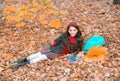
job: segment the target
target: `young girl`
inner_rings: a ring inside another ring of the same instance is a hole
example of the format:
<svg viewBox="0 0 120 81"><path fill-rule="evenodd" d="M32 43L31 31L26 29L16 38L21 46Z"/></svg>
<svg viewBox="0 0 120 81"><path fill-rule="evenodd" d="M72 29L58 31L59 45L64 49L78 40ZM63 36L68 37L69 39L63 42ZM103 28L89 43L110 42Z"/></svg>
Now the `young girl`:
<svg viewBox="0 0 120 81"><path fill-rule="evenodd" d="M54 39L54 43L52 44L48 44L42 47L42 50L39 52L29 56L21 60L18 60L16 66L15 64L15 68L18 68L27 64L30 64L38 62L38 61L47 59L54 58L57 56L62 55L64 55L68 53L72 53L75 52L76 54L80 51L82 50L83 44L83 38L80 30L78 25L76 23L72 22L71 22L67 25L67 29L66 32L62 34L55 40Z"/></svg>

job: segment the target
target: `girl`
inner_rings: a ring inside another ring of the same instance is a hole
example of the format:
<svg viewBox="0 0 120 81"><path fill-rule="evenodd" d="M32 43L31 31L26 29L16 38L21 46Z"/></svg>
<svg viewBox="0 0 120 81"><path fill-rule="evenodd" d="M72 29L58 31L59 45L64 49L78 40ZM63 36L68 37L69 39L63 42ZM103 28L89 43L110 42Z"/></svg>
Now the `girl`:
<svg viewBox="0 0 120 81"><path fill-rule="evenodd" d="M18 68L27 64L30 64L38 62L38 61L47 59L54 58L57 56L62 55L66 55L64 54L76 52L76 54L80 51L82 50L83 44L83 38L80 30L78 25L76 23L72 22L71 22L67 25L67 29L66 32L62 34L55 40L54 39L54 43L52 44L50 44L43 46L41 51L32 55L29 56L21 60L18 60L16 65L13 67Z"/></svg>

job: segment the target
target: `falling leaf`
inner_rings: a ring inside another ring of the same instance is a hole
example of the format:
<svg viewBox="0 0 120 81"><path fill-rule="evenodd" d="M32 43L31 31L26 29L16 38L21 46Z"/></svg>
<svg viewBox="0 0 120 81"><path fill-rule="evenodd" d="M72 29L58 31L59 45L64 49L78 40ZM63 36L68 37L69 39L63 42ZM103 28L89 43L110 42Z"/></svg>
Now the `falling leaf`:
<svg viewBox="0 0 120 81"><path fill-rule="evenodd" d="M50 22L50 26L55 28L59 28L64 26L62 25L60 20L56 19L51 21Z"/></svg>
<svg viewBox="0 0 120 81"><path fill-rule="evenodd" d="M13 58L13 54L7 54L7 58L9 59Z"/></svg>
<svg viewBox="0 0 120 81"><path fill-rule="evenodd" d="M42 18L37 19L39 20L40 24L45 25L47 22L48 21L43 18Z"/></svg>

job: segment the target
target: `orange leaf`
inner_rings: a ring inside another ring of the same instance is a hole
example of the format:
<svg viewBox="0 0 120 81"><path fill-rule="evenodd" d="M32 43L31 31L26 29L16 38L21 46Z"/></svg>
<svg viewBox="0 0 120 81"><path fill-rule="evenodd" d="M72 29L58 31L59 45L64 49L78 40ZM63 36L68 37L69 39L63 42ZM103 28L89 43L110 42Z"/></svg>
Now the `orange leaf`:
<svg viewBox="0 0 120 81"><path fill-rule="evenodd" d="M6 21L11 22L13 22L15 20L15 16L10 15L6 17Z"/></svg>
<svg viewBox="0 0 120 81"><path fill-rule="evenodd" d="M11 4L13 5L8 6L3 10L3 14L9 15L9 14L17 12L18 10L15 5Z"/></svg>
<svg viewBox="0 0 120 81"><path fill-rule="evenodd" d="M19 16L15 16L14 22L15 21L16 22L20 22L23 18Z"/></svg>
<svg viewBox="0 0 120 81"><path fill-rule="evenodd" d="M60 20L56 19L54 21L53 19L50 23L51 27L58 28L63 27L63 25L62 25Z"/></svg>
<svg viewBox="0 0 120 81"><path fill-rule="evenodd" d="M15 5L13 4L9 6L5 9L11 10L9 11L13 12L17 12L18 11Z"/></svg>
<svg viewBox="0 0 120 81"><path fill-rule="evenodd" d="M49 3L46 4L46 8L50 8L54 5L53 4L49 2Z"/></svg>
<svg viewBox="0 0 120 81"><path fill-rule="evenodd" d="M39 20L40 24L45 25L47 22L45 19L41 18L37 19Z"/></svg>
<svg viewBox="0 0 120 81"><path fill-rule="evenodd" d="M27 19L34 19L35 18L35 14L34 14L30 12L25 12L24 14L24 18Z"/></svg>
<svg viewBox="0 0 120 81"><path fill-rule="evenodd" d="M105 60L106 56L107 56L108 52L106 49L106 48L99 46L97 47L91 47L90 50L85 57L86 60L89 61L98 61Z"/></svg>
<svg viewBox="0 0 120 81"><path fill-rule="evenodd" d="M12 0L6 0L6 2L10 2Z"/></svg>
<svg viewBox="0 0 120 81"><path fill-rule="evenodd" d="M25 25L25 23L23 22L19 23L17 23L16 22L15 27L21 27Z"/></svg>
<svg viewBox="0 0 120 81"><path fill-rule="evenodd" d="M7 58L9 59L13 58L13 54L7 54Z"/></svg>

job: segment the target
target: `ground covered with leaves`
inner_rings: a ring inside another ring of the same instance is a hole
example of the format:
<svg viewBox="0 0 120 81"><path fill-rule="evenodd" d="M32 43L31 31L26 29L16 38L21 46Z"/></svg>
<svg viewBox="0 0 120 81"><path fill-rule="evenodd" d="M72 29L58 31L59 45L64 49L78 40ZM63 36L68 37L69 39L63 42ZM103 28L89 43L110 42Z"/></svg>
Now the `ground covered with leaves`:
<svg viewBox="0 0 120 81"><path fill-rule="evenodd" d="M120 81L120 5L107 4L106 0L71 0L17 0L1 0L0 3L0 81ZM48 43L52 40L53 40L60 35L60 33L65 31L66 25L72 21L78 23L82 32L85 41L91 36L96 35L100 35L104 36L105 40L105 44L104 47L107 48L108 54L105 60L97 61L89 61L89 58L87 61L83 59L79 61L76 63L71 63L71 64L63 60L69 56L70 55L61 56L61 57L50 60L41 61L34 64L28 65L20 68L16 71L15 71L11 69L5 69L5 67L17 60L23 58L39 51L42 46L43 45Z"/></svg>

